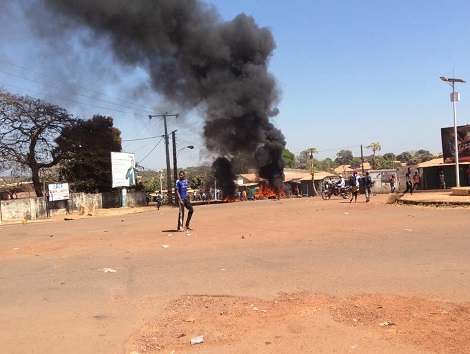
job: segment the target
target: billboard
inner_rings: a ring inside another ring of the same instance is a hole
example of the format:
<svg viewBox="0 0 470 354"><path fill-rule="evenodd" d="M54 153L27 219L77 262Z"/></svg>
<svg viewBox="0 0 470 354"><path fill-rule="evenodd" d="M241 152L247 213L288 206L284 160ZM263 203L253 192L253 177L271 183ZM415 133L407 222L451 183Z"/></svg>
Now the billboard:
<svg viewBox="0 0 470 354"><path fill-rule="evenodd" d="M134 186L136 183L135 153L115 152L111 152L112 176L112 187L127 187Z"/></svg>
<svg viewBox="0 0 470 354"><path fill-rule="evenodd" d="M470 162L470 125L463 126L457 126L457 136L458 152L459 162ZM446 128L441 128L442 147L444 163L451 163L455 162L455 148L454 127L450 127Z"/></svg>
<svg viewBox="0 0 470 354"><path fill-rule="evenodd" d="M68 200L70 195L69 192L69 187L68 183L54 183L52 184L48 184L48 189L49 201L51 201Z"/></svg>

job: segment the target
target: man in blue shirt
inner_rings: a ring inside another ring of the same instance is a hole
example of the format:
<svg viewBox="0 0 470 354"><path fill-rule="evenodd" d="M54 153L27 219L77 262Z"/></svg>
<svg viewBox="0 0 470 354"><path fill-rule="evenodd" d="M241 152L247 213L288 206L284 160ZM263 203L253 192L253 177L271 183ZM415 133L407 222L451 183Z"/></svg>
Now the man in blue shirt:
<svg viewBox="0 0 470 354"><path fill-rule="evenodd" d="M181 231L182 229L184 218L184 209L187 208L188 210L188 215L186 220L185 229L187 231L191 230L190 226L190 222L193 212L193 207L190 202L189 198L187 194L188 185L188 181L185 177L185 172L180 170L179 175L179 179L176 183L176 189L175 187L176 196L178 199L179 206L178 225L178 231Z"/></svg>
<svg viewBox="0 0 470 354"><path fill-rule="evenodd" d="M368 171L367 170L366 175L364 178L364 186L365 190L366 202L369 202L370 200L371 190L373 183L372 185L372 180L370 176Z"/></svg>

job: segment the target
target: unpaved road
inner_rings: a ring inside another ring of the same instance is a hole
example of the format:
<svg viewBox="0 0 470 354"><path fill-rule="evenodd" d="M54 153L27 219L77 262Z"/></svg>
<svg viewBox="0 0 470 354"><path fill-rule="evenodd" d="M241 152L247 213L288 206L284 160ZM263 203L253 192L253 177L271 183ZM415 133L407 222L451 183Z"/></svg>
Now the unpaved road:
<svg viewBox="0 0 470 354"><path fill-rule="evenodd" d="M0 348L2 353L275 353L470 353L470 208L439 208L386 205L386 196L377 196L366 205L363 195L359 203L351 204L339 199L324 201L318 198L286 199L196 206L192 225L195 229L190 235L170 231L175 227L177 211L167 206L158 211L151 206L141 213L53 221L0 226ZM203 334L203 344L189 345L190 339Z"/></svg>

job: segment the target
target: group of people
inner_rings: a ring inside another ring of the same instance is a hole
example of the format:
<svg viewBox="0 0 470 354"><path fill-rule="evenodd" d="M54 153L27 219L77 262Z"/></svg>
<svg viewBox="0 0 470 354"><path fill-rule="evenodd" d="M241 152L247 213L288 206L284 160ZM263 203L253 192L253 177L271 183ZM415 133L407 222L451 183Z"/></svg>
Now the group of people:
<svg viewBox="0 0 470 354"><path fill-rule="evenodd" d="M175 191L177 200L179 205L178 222L178 231L183 230L183 222L185 231L191 230L190 226L190 222L194 211L187 192L189 183L185 176L185 172L180 170L179 179L176 183ZM406 187L404 194L408 192L411 194L418 188L420 180L418 172L417 170L413 175L410 167L409 167L405 176L406 183ZM350 204L353 200L357 202L358 195L361 178L355 169L349 180L349 184L351 188L351 193ZM371 192L373 183L368 171L366 172L363 179L363 185L365 193L366 202L370 202ZM346 184L342 174L339 175L339 180L335 182L335 186L339 188L344 188ZM391 176L390 183L391 192L394 193L396 189L395 183L396 183L394 174ZM440 188L445 188L445 181L443 171L440 171ZM468 167L467 172L468 182L470 186L470 167ZM189 210L188 213L185 224L184 219L185 209ZM240 196L242 200L246 200L246 194L241 194Z"/></svg>
<svg viewBox="0 0 470 354"><path fill-rule="evenodd" d="M405 177L406 184L406 188L403 194L407 193L408 191L412 196L413 191L418 189L420 178L417 170L413 175L409 166L406 174ZM392 192L394 192L396 188L393 188ZM391 182L391 186L392 188L392 184Z"/></svg>
<svg viewBox="0 0 470 354"><path fill-rule="evenodd" d="M358 191L359 193L360 182L361 178L357 172L355 169L349 179L349 185L351 188L351 193L350 204L353 200L357 203ZM370 202L371 192L373 183L368 171L366 172L363 180L363 184L366 198L366 202ZM344 188L346 183L342 175L340 173L339 180L334 184L339 188Z"/></svg>

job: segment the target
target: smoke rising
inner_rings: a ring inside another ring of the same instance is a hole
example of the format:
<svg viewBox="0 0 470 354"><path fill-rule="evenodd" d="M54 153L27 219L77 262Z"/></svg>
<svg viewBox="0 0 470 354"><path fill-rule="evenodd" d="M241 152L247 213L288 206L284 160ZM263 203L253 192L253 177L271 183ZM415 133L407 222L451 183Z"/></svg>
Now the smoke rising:
<svg viewBox="0 0 470 354"><path fill-rule="evenodd" d="M270 117L277 114L276 105L280 99L275 79L266 68L275 46L273 36L267 28L259 28L252 17L242 14L227 22L223 22L214 8L200 1L188 0L43 0L47 7L55 15L60 14L66 17L71 25L90 28L97 39L108 39L116 58L123 63L142 67L150 73L153 89L177 104L188 108L203 107L205 114L203 131L206 145L209 150L225 157L213 164L218 179L233 176L229 159L240 151L254 153L260 177L267 178L276 189L283 178L283 166L282 154L285 144L283 134L268 121ZM219 185L225 186L224 195L231 196L234 192L230 183L218 180Z"/></svg>

